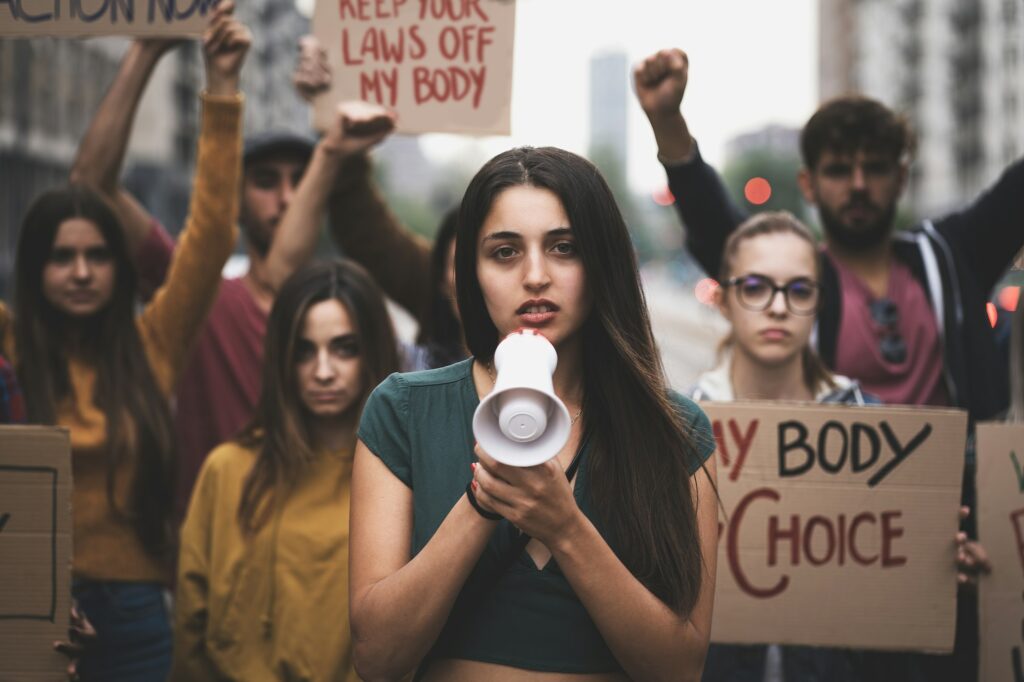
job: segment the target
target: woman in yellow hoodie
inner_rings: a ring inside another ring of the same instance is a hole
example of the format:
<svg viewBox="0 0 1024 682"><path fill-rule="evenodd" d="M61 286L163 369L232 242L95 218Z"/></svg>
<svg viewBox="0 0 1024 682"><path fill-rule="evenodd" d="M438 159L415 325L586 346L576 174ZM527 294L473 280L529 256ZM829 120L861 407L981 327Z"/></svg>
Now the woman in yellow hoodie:
<svg viewBox="0 0 1024 682"><path fill-rule="evenodd" d="M207 459L199 475L182 532L175 619L175 650L171 680L192 681L231 679L258 682L265 680L354 681L348 620L348 529L351 467L359 415L370 390L398 367L396 344L381 292L363 269L350 260L316 265L296 273L281 288L268 319L261 398L253 421L237 440L219 446Z"/></svg>
<svg viewBox="0 0 1024 682"><path fill-rule="evenodd" d="M171 663L171 628L163 594L172 574L174 539L171 518L174 449L168 399L192 344L215 297L222 268L234 245L241 169L241 96L238 90L239 74L251 38L246 28L232 18L232 2L222 2L212 13L202 42L207 74L196 168L189 215L165 284L136 316L136 276L118 217L98 194L79 185L53 190L40 196L28 210L18 239L13 324L6 324L6 312L0 305L0 350L14 361L30 423L55 424L69 429L73 472L73 594L99 636L87 646L77 666L80 679L122 682L164 679Z"/></svg>

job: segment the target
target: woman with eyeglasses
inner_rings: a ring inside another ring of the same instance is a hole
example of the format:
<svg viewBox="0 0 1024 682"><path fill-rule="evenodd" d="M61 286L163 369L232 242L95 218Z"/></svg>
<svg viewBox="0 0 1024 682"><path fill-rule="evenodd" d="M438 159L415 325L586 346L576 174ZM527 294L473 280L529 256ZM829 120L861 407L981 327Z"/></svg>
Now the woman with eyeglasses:
<svg viewBox="0 0 1024 682"><path fill-rule="evenodd" d="M820 300L819 259L813 235L789 212L765 212L752 217L731 235L725 246L716 297L719 311L731 325L731 331L721 345L721 365L700 378L691 396L699 400L799 400L823 402L864 404L868 401L856 382L827 370L811 346L811 337Z"/></svg>
<svg viewBox="0 0 1024 682"><path fill-rule="evenodd" d="M878 403L877 399L863 393L855 381L828 372L814 351L810 341L819 305L820 262L814 239L806 227L788 212L765 212L752 217L731 234L725 246L717 293L717 307L732 327L721 348L719 367L702 375L690 395L696 400L789 400L855 404ZM857 653L843 650L803 647L772 647L711 644L704 672L703 682L776 679L780 663L786 682L805 680L858 680Z"/></svg>

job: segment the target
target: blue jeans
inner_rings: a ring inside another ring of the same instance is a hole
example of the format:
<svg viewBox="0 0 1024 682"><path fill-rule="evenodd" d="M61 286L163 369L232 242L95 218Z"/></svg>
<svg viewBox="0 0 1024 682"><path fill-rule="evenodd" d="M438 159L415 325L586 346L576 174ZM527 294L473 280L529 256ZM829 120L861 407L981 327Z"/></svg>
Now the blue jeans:
<svg viewBox="0 0 1024 682"><path fill-rule="evenodd" d="M172 636L164 586L155 583L105 582L75 580L71 589L80 610L89 620L97 632L97 640L88 645L77 666L82 682L164 682L170 670L172 649Z"/></svg>

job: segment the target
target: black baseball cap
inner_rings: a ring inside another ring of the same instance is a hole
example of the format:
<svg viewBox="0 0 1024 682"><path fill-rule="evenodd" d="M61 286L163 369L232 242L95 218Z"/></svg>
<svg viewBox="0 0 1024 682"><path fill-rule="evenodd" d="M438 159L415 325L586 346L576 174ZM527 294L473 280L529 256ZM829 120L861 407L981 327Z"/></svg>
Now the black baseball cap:
<svg viewBox="0 0 1024 682"><path fill-rule="evenodd" d="M282 130L268 130L245 137L243 151L243 166L273 156L286 155L302 159L305 164L311 156L316 143L316 139L306 134Z"/></svg>

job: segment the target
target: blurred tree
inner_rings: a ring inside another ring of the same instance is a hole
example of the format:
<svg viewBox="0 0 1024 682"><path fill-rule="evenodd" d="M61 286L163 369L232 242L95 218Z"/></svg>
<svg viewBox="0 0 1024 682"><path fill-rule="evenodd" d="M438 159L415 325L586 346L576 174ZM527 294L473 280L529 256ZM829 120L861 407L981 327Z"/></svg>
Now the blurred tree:
<svg viewBox="0 0 1024 682"><path fill-rule="evenodd" d="M766 150L753 150L731 160L725 167L722 174L726 186L737 203L748 212L755 212L775 210L788 210L801 219L806 216L805 207L797 181L797 174L800 167L799 158L795 155L784 155ZM745 192L748 183L755 178L763 178L770 187L770 196L762 202L757 183L751 185L749 192Z"/></svg>

